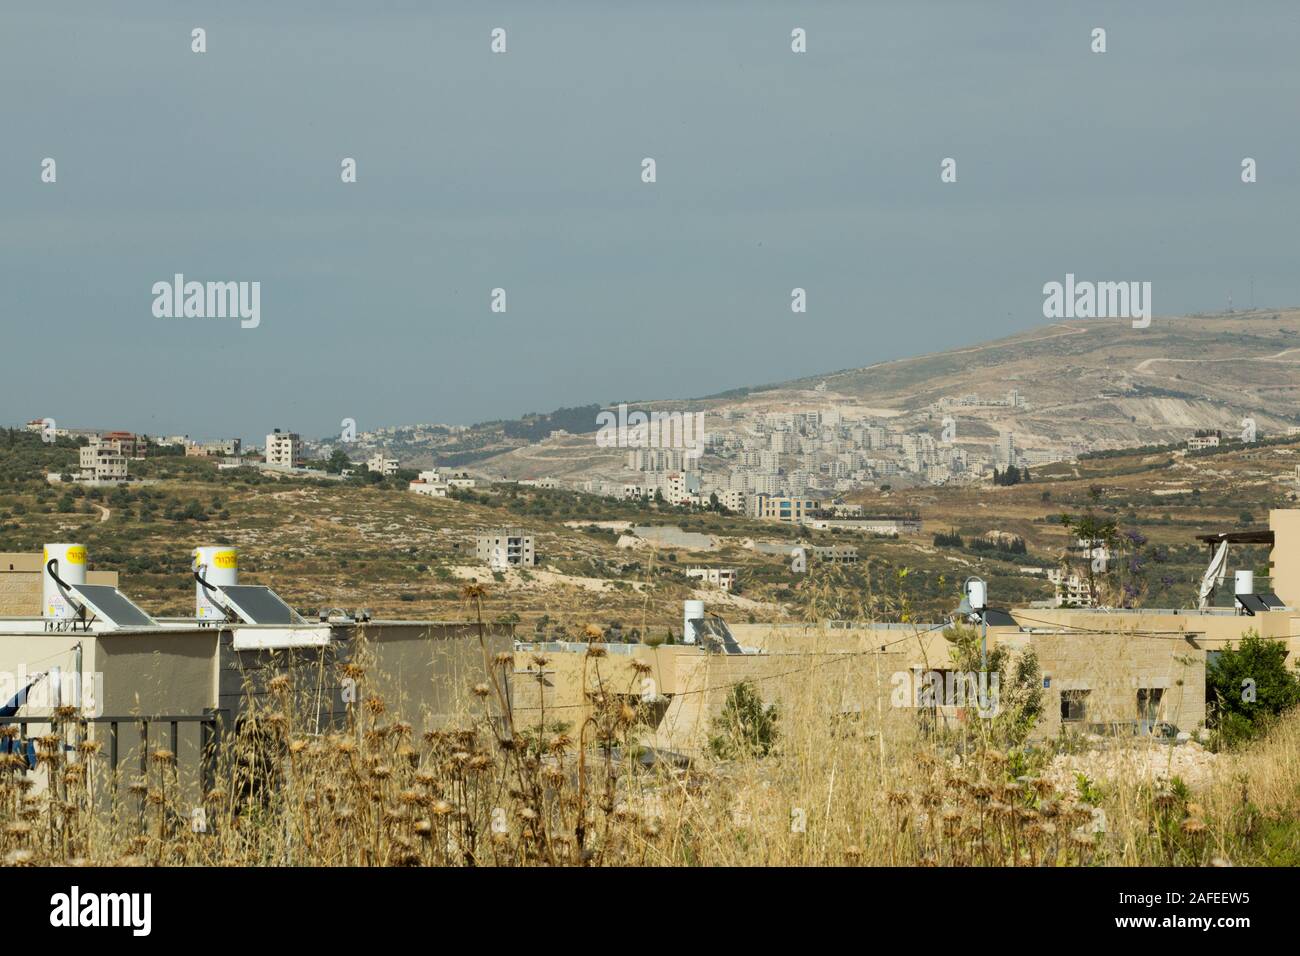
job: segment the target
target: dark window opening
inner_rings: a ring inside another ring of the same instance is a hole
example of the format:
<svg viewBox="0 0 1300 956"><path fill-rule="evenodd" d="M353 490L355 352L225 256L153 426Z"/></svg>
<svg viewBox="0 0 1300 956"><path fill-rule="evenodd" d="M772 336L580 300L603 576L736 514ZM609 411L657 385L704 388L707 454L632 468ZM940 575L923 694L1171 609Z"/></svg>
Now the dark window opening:
<svg viewBox="0 0 1300 956"><path fill-rule="evenodd" d="M1090 690L1063 690L1061 694L1061 722L1083 722L1086 717L1086 705Z"/></svg>

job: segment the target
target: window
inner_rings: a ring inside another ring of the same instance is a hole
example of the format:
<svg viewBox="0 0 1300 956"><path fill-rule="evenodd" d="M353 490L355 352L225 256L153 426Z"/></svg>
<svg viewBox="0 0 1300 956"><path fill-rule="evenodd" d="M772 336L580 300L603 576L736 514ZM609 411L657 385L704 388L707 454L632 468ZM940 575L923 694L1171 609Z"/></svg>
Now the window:
<svg viewBox="0 0 1300 956"><path fill-rule="evenodd" d="M1160 688L1139 688L1137 692L1137 708L1139 720L1153 722L1157 720L1164 690Z"/></svg>
<svg viewBox="0 0 1300 956"><path fill-rule="evenodd" d="M917 693L917 707L981 707L981 695L988 693L988 683L982 683L977 675L951 670L932 670L918 676Z"/></svg>
<svg viewBox="0 0 1300 956"><path fill-rule="evenodd" d="M1086 703L1091 691L1087 690L1063 690L1061 694L1061 722L1083 722L1086 717Z"/></svg>

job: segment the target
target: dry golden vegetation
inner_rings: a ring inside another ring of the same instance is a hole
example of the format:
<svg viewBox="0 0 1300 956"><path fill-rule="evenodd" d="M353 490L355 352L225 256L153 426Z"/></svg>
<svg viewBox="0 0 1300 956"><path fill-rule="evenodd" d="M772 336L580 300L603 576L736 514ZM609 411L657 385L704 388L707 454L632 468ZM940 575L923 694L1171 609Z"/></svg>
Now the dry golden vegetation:
<svg viewBox="0 0 1300 956"><path fill-rule="evenodd" d="M481 866L488 865L1243 865L1300 863L1300 715L1294 715L1246 750L1218 755L1213 777L1191 784L1169 775L1061 779L1048 773L1057 750L1009 746L984 724L958 735L927 733L912 712L868 706L846 713L842 703L874 676L869 654L837 667L806 669L783 686L770 749L750 747L754 728L719 721L714 727L730 744L696 756L689 767L642 759L646 727L635 692L636 663L616 669L594 626L583 663L592 716L576 727L547 719L522 724L512 711L507 685L514 655L483 652L481 679L464 688L465 712L453 723L424 730L394 718L387 702L375 694L364 648L339 674L356 683L345 724L323 731L288 674L271 679L268 695L249 701L245 719L216 747L214 783L200 795L185 760L167 749L152 749L143 775L126 774L113 801L102 742L88 740L73 710L59 711L51 731L38 739L39 769L24 774L21 755L6 754L0 776L0 856L6 864ZM467 598L477 606L482 590L470 587Z"/></svg>

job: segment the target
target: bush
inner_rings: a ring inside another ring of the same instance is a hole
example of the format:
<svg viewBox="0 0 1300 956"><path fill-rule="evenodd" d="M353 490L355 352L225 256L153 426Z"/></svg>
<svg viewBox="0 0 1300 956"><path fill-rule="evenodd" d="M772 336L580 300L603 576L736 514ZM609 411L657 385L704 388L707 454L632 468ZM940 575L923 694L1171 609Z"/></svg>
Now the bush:
<svg viewBox="0 0 1300 956"><path fill-rule="evenodd" d="M778 737L777 723L778 713L776 704L765 706L751 681L745 680L732 688L717 719L713 723L714 734L710 739L710 748L715 755L724 758L743 756L763 757L772 751Z"/></svg>
<svg viewBox="0 0 1300 956"><path fill-rule="evenodd" d="M1262 639L1254 630L1246 632L1238 648L1225 647L1211 666L1207 667L1206 680L1207 703L1211 703L1209 724L1217 733L1218 743L1229 746L1259 736L1278 716L1300 703L1300 679L1287 666L1287 652L1284 642Z"/></svg>

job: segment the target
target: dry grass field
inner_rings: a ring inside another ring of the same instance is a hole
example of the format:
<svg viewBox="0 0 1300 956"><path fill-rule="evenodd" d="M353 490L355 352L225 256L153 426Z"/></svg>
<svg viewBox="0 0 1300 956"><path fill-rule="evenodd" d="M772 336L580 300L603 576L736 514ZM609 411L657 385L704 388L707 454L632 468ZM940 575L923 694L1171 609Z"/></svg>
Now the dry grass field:
<svg viewBox="0 0 1300 956"><path fill-rule="evenodd" d="M287 676L276 679L237 733L226 737L217 755L216 781L201 796L184 784L176 753L151 750L143 774L129 776L112 811L99 810L106 784L103 748L80 740L74 715L39 740L40 768L33 776L16 772L17 758L6 755L0 777L0 856L6 864L482 866L489 865L871 865L940 866L1245 865L1300 864L1300 714L1242 751L1215 755L1214 772L1183 780L1173 747L1158 745L1007 747L996 725L980 725L957 736L923 731L912 716L885 708L845 723L830 705L850 686L868 679L869 662L811 671L787 688L769 748L746 748L750 728L720 724L719 734L737 745L701 755L688 767L640 761L641 717L598 642L591 644L585 662L595 711L583 726L517 724L502 691L512 654L484 660L482 679L465 688L465 712L457 725L424 734L389 718L385 701L367 691L365 654L345 667L361 691L344 727L316 734ZM483 596L471 586L467 599L476 609Z"/></svg>

